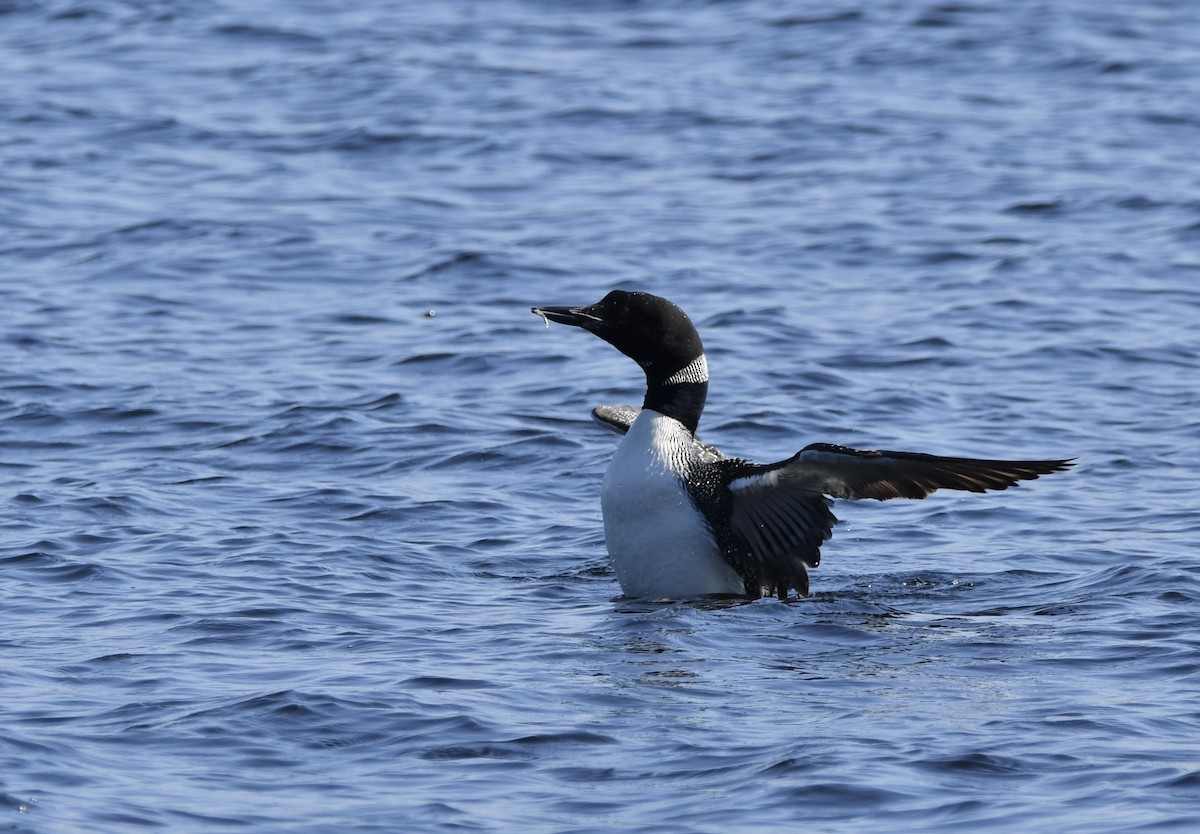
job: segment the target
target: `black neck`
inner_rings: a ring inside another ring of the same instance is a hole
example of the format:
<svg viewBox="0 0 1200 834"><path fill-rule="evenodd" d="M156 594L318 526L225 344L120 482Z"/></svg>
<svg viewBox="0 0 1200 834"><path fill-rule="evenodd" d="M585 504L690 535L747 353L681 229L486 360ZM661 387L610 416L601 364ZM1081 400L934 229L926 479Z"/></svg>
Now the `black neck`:
<svg viewBox="0 0 1200 834"><path fill-rule="evenodd" d="M684 382L667 385L660 382L648 382L643 409L651 409L677 420L695 434L706 399L708 386L708 382Z"/></svg>

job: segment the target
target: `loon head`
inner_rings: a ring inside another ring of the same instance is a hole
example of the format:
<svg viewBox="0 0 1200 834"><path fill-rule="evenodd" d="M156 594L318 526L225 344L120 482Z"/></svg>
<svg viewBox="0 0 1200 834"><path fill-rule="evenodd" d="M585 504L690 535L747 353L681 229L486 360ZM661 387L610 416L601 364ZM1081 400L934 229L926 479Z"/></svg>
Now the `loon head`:
<svg viewBox="0 0 1200 834"><path fill-rule="evenodd" d="M674 418L694 434L705 403L709 377L703 346L698 333L684 312L668 300L648 293L613 290L598 303L581 307L533 307L532 312L548 320L579 327L592 332L638 363L645 373L647 387L642 409L650 409Z"/></svg>
<svg viewBox="0 0 1200 834"><path fill-rule="evenodd" d="M597 303L580 307L533 307L532 312L549 320L582 328L595 334L635 361L645 372L649 383L666 383L704 356L704 350L698 333L685 313L670 301L648 293L613 290ZM679 381L695 382L708 381L706 372L702 378L690 378Z"/></svg>

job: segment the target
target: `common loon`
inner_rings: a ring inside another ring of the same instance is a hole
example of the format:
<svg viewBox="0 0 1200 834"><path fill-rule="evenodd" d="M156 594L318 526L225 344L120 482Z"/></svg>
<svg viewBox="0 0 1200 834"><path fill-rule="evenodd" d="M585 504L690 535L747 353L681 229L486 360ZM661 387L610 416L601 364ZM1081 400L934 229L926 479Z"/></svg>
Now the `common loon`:
<svg viewBox="0 0 1200 834"><path fill-rule="evenodd" d="M999 490L1072 466L1072 460L985 460L893 451L863 451L825 443L813 443L786 460L765 465L729 457L695 437L710 380L701 338L684 312L670 301L648 293L613 290L595 305L576 307L534 307L531 311L546 320L584 328L634 360L646 374L646 394L641 410L626 406L595 408L593 418L624 436L604 477L601 500L607 550L625 596L641 598L690 598L712 595L787 596L791 589L804 596L810 591L807 569L819 566L820 548L836 522L830 498L861 499L922 498L940 488L972 491Z"/></svg>

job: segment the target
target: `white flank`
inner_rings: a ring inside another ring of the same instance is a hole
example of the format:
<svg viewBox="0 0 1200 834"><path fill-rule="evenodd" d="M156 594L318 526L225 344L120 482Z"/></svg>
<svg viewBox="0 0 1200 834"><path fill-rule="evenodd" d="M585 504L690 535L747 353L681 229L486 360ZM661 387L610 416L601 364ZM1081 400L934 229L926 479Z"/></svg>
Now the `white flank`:
<svg viewBox="0 0 1200 834"><path fill-rule="evenodd" d="M714 538L687 494L682 475L689 458L697 455L696 444L680 422L652 410L641 411L618 447L603 481L602 502L607 550L625 596L645 598L683 598L717 594L743 594L745 584L733 568L723 559Z"/></svg>

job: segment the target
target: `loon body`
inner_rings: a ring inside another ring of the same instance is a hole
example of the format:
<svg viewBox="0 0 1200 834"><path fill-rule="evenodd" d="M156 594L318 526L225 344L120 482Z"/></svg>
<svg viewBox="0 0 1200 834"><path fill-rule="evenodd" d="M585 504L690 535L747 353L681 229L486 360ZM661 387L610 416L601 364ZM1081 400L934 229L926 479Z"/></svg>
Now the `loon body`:
<svg viewBox="0 0 1200 834"><path fill-rule="evenodd" d="M594 305L579 307L534 307L531 311L547 320L583 328L600 337L637 362L646 376L646 396L641 410L626 406L595 408L593 418L623 436L604 478L601 500L608 553L625 596L647 598L687 598L711 595L786 596L792 588L801 596L810 590L807 569L819 566L820 548L836 523L829 498L922 498L941 487L978 492L1003 489L1073 465L1069 460L986 460L890 451L864 451L823 443L812 444L782 462L759 464L727 456L695 436L707 394L708 369L700 336L684 312L666 299L645 293L617 290Z"/></svg>

